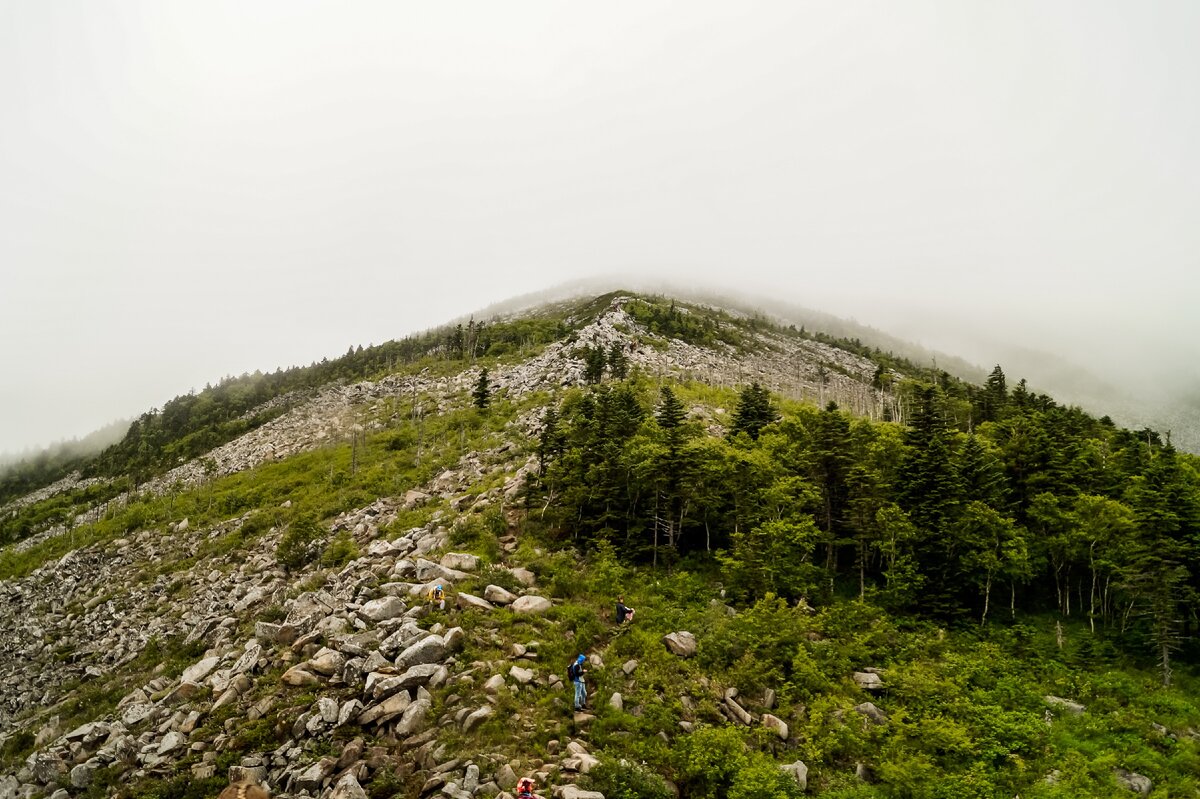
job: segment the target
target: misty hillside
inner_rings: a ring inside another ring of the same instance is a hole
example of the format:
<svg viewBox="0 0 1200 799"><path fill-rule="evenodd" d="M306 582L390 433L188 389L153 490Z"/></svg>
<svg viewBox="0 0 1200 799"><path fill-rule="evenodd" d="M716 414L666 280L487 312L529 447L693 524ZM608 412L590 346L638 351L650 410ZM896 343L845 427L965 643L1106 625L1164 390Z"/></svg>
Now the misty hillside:
<svg viewBox="0 0 1200 799"><path fill-rule="evenodd" d="M973 381L855 333L716 302L620 291L512 307L304 367L234 377L141 414L118 441L94 454L8 470L0 486L0 797L215 797L227 785L252 781L280 798L513 797L519 777L560 799L707 797L711 799L1200 796L1200 717L1196 602L1200 581L1200 462L1151 430L1129 430L1037 391L999 366ZM577 708L566 666L584 654L586 707ZM636 611L628 625L616 620L617 597Z"/></svg>

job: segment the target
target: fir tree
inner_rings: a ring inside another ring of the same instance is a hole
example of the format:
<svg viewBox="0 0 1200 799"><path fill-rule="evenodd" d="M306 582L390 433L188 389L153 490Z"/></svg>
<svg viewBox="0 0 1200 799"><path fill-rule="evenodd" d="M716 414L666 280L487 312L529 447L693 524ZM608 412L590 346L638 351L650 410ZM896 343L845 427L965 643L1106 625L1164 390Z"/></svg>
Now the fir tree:
<svg viewBox="0 0 1200 799"><path fill-rule="evenodd" d="M596 385L602 381L607 364L607 358L604 350L598 346L590 346L584 349L584 381L590 385Z"/></svg>
<svg viewBox="0 0 1200 799"><path fill-rule="evenodd" d="M608 352L607 361L608 368L610 372L615 379L622 380L628 376L629 361L620 342L614 342L610 347Z"/></svg>
<svg viewBox="0 0 1200 799"><path fill-rule="evenodd" d="M769 391L754 382L741 389L730 432L731 436L743 432L756 441L763 427L776 421L778 413L771 402Z"/></svg>
<svg viewBox="0 0 1200 799"><path fill-rule="evenodd" d="M490 402L491 390L489 380L489 372L487 368L483 368L480 373L478 380L472 393L473 400L476 407L482 410L487 408Z"/></svg>

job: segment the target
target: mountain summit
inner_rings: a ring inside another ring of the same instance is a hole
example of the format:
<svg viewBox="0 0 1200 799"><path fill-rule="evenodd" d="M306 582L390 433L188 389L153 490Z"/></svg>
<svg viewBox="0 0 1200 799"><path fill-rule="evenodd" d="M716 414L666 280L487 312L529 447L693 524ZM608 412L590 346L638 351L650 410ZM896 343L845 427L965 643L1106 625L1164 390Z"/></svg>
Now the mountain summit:
<svg viewBox="0 0 1200 799"><path fill-rule="evenodd" d="M442 328L305 367L230 379L141 415L122 440L94 456L15 469L0 484L0 677L0 798L250 796L512 798L521 777L561 799L649 797L866 797L1190 795L1200 789L1200 703L1196 702L1195 596L1200 584L1200 464L1151 431L1131 432L1013 383L998 365L980 386L851 339L724 307L620 291ZM582 661L583 708L572 682Z"/></svg>

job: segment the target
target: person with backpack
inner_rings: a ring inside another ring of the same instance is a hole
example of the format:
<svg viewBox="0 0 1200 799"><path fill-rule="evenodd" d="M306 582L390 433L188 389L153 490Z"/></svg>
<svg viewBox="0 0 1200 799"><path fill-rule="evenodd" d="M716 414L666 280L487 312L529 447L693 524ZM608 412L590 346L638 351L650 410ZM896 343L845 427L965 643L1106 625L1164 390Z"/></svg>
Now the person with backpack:
<svg viewBox="0 0 1200 799"><path fill-rule="evenodd" d="M576 660L571 663L568 668L568 677L574 686L574 695L573 706L575 711L580 711L585 708L587 699L584 677L586 673L584 666L587 657L583 654L579 654Z"/></svg>
<svg viewBox="0 0 1200 799"><path fill-rule="evenodd" d="M615 612L615 618L618 625L624 624L633 620L635 610L626 606L623 602L623 596L619 596L617 600Z"/></svg>
<svg viewBox="0 0 1200 799"><path fill-rule="evenodd" d="M445 610L445 593L441 584L437 584L430 593L430 602L441 610Z"/></svg>
<svg viewBox="0 0 1200 799"><path fill-rule="evenodd" d="M534 783L532 779L525 777L517 783L517 799L543 799L534 792Z"/></svg>

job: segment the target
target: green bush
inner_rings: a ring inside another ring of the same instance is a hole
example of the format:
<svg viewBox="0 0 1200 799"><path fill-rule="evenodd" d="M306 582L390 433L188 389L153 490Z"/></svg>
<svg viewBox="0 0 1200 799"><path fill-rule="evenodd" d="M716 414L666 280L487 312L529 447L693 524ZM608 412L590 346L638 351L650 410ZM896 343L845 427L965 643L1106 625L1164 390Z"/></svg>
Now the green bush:
<svg viewBox="0 0 1200 799"><path fill-rule="evenodd" d="M720 799L727 796L729 790L747 758L745 743L740 733L732 727L700 727L691 734L682 738L676 751L675 763L681 795L703 799Z"/></svg>
<svg viewBox="0 0 1200 799"><path fill-rule="evenodd" d="M359 556L359 550L352 536L344 530L332 540L321 556L321 562L322 566L333 568L340 568Z"/></svg>
<svg viewBox="0 0 1200 799"><path fill-rule="evenodd" d="M602 793L608 799L673 799L673 795L662 777L641 765L622 759L617 761L603 761L588 774L588 788Z"/></svg>
<svg viewBox="0 0 1200 799"><path fill-rule="evenodd" d="M485 519L478 515L471 515L460 517L451 529L449 541L452 546L458 549L465 549L479 555L487 562L494 562L500 560L500 551L496 533L491 528Z"/></svg>
<svg viewBox="0 0 1200 799"><path fill-rule="evenodd" d="M294 571L316 560L321 553L321 545L322 531L313 518L309 516L299 516L292 520L277 546L276 557L280 564L289 571Z"/></svg>
<svg viewBox="0 0 1200 799"><path fill-rule="evenodd" d="M768 757L757 753L737 773L728 794L729 799L799 799L803 794L795 780Z"/></svg>

